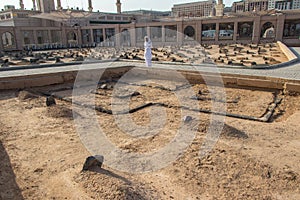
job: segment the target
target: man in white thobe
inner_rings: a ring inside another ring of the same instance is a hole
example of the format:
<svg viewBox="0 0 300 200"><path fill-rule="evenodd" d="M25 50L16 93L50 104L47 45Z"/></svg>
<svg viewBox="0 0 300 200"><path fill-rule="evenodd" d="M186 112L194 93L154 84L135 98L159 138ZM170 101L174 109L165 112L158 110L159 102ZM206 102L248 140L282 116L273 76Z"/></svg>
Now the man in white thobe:
<svg viewBox="0 0 300 200"><path fill-rule="evenodd" d="M147 67L151 67L152 65L151 60L152 62L152 54L151 49L152 47L152 43L149 37L146 36L145 39L144 45L145 51L144 55L146 64Z"/></svg>

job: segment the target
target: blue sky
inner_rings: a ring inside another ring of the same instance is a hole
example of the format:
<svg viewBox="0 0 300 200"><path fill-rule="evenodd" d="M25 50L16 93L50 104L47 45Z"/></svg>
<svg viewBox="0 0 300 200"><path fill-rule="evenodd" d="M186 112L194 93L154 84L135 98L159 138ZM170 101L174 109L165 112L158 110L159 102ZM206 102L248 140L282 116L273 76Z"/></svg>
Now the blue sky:
<svg viewBox="0 0 300 200"><path fill-rule="evenodd" d="M174 3L175 4L190 2L194 2L196 1L188 0L121 0L122 5L122 9L123 11L128 10L147 9L160 10L170 10ZM103 12L116 12L116 5L115 7L116 0L93 0L93 6L95 11L99 10ZM61 0L62 4L62 5L65 9L67 6L77 8L75 7L83 8L87 11L88 4L88 0ZM19 7L19 0L11 0L9 1L1 0L0 8L3 8L5 4L6 5L15 5L18 9ZM23 0L24 4L25 4L25 8L30 9L32 8L32 0ZM226 5L231 5L233 1L234 0L223 0Z"/></svg>

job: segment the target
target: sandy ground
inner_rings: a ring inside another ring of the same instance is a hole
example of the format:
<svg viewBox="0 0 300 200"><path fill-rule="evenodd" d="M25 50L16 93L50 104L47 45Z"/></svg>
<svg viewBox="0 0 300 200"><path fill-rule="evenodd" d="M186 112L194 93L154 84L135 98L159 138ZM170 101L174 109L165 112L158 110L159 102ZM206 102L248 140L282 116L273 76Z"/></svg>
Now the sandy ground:
<svg viewBox="0 0 300 200"><path fill-rule="evenodd" d="M118 171L104 164L102 169L94 168L90 171L80 172L86 157L90 155L82 143L75 129L72 111L72 105L63 101L57 101L57 105L50 107L45 106L45 97L24 94L20 95L17 91L2 91L0 97L0 199L152 199L295 199L300 199L300 137L298 133L300 116L300 96L296 95L292 96L284 95L283 101L276 110L271 123L265 123L226 117L225 125L219 140L209 155L199 160L199 149L205 138L211 115L202 113L198 115L201 120L194 140L181 157L166 167L157 171L137 174ZM167 120L164 128L160 133L152 137L140 139L132 138L122 132L115 123L112 115L97 113L99 122L107 136L117 146L130 152L146 152L163 147L173 138L182 119L180 110L170 106L166 111ZM264 114L265 110L273 100L274 92L226 88L226 101L236 101L227 104L227 112L259 117ZM164 102L170 105L179 105L173 92L156 88L144 87L136 87L141 95L131 98L132 107L150 101ZM128 115L138 124L143 125L149 123L149 107ZM98 93L105 93L105 95L96 95L96 103L104 107L112 108L107 96L111 95L111 91L98 89ZM196 91L201 90L202 97L209 97L205 87L201 85L196 85L192 87ZM210 101L192 100L205 108L210 108ZM60 95L68 97L70 93L60 91ZM35 88L36 91L50 91L46 88ZM56 86L55 89L66 86Z"/></svg>
<svg viewBox="0 0 300 200"><path fill-rule="evenodd" d="M287 62L288 60L285 54L284 54L276 43L271 43L269 44L250 45L246 44L220 45L203 46L199 45L189 45L177 47L171 46L167 46L163 48L152 48L153 61L179 63L184 63L201 64L209 59L209 62L213 62L219 66L228 65L241 66L245 66L249 67L254 66L266 66ZM117 49L111 48L95 48L90 49L86 49L59 50L36 52L27 52L28 56L24 53L18 53L10 55L0 56L0 64L4 63L6 59L9 63L9 66L27 66L39 64L42 65L46 64L65 63L70 63L78 61L83 61L88 58L99 60L103 60L119 58L121 59L141 61L144 60L144 49L140 48Z"/></svg>

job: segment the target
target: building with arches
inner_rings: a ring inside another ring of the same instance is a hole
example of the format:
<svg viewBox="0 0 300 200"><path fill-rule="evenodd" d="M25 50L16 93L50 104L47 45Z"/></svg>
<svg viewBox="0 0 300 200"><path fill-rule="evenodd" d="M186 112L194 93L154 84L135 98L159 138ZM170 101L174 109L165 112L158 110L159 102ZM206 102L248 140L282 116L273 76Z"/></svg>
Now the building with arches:
<svg viewBox="0 0 300 200"><path fill-rule="evenodd" d="M77 10L63 9L59 3L55 5L51 4L51 9L60 8L49 12L44 12L39 9L26 10L10 8L0 12L0 51L7 51L27 49L34 49L32 50L77 47L92 47L99 46L130 47L143 46L143 42L146 35L150 36L154 46L173 45L180 45L194 41L204 44L258 43L265 42L281 41L287 45L300 46L300 15L299 11L292 10L282 11L266 11L254 13L237 13L227 16L195 17L191 18L187 17L153 16L149 15L116 13L107 13ZM219 1L221 6L223 1ZM89 7L93 7L90 3Z"/></svg>

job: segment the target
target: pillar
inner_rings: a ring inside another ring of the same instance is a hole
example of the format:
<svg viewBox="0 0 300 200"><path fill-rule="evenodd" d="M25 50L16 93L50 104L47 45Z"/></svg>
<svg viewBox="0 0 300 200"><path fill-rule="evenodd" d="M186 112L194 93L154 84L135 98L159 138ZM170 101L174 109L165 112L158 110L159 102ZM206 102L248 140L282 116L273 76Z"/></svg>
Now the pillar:
<svg viewBox="0 0 300 200"><path fill-rule="evenodd" d="M103 39L104 41L103 42L105 43L107 39L106 36L105 28L102 29L103 33Z"/></svg>
<svg viewBox="0 0 300 200"><path fill-rule="evenodd" d="M21 44L23 44L18 41L20 41L19 39L20 35L19 32L19 28L18 31L15 27L11 32L12 32L14 39L14 45L13 45L15 49L20 50L24 49L23 48ZM18 36L18 40L17 38Z"/></svg>
<svg viewBox="0 0 300 200"><path fill-rule="evenodd" d="M48 30L48 38L49 44L50 44L54 43L52 41L52 37L51 30Z"/></svg>
<svg viewBox="0 0 300 200"><path fill-rule="evenodd" d="M33 36L34 44L38 44L37 35L37 31L35 30L33 30Z"/></svg>
<svg viewBox="0 0 300 200"><path fill-rule="evenodd" d="M218 0L218 4L215 6L216 12L216 16L223 16L224 14L224 9L225 5L223 4L223 0Z"/></svg>
<svg viewBox="0 0 300 200"><path fill-rule="evenodd" d="M19 9L24 10L24 5L23 0L21 0L19 1L20 7L21 8Z"/></svg>
<svg viewBox="0 0 300 200"><path fill-rule="evenodd" d="M117 13L121 14L121 4L120 0L117 0L116 7L117 5Z"/></svg>
<svg viewBox="0 0 300 200"><path fill-rule="evenodd" d="M255 43L259 43L260 39L261 26L260 23L260 17L258 16L259 17L255 17L253 27L253 31L252 42Z"/></svg>
<svg viewBox="0 0 300 200"><path fill-rule="evenodd" d="M136 47L136 28L134 24L133 27L131 27L129 31L130 31L131 45L132 47Z"/></svg>
<svg viewBox="0 0 300 200"><path fill-rule="evenodd" d="M200 22L196 24L196 39L200 44L202 40L202 21L200 21Z"/></svg>
<svg viewBox="0 0 300 200"><path fill-rule="evenodd" d="M67 40L67 33L65 27L62 27L62 41L61 39L62 45L67 46L68 41Z"/></svg>
<svg viewBox="0 0 300 200"><path fill-rule="evenodd" d="M115 33L116 43L116 47L120 47L121 45L121 37L120 33L121 33L120 29L120 25L117 25L115 29Z"/></svg>
<svg viewBox="0 0 300 200"><path fill-rule="evenodd" d="M57 0L57 10L62 10L61 1L62 0Z"/></svg>
<svg viewBox="0 0 300 200"><path fill-rule="evenodd" d="M77 33L77 43L80 48L82 44L82 33L80 28L78 28L76 29Z"/></svg>
<svg viewBox="0 0 300 200"><path fill-rule="evenodd" d="M54 0L38 0L38 2L39 10L44 13L49 13L54 10L55 10L55 5Z"/></svg>
<svg viewBox="0 0 300 200"><path fill-rule="evenodd" d="M165 34L166 34L165 26L163 24L162 29L162 42L166 42Z"/></svg>
<svg viewBox="0 0 300 200"><path fill-rule="evenodd" d="M40 2L39 0L37 2L37 7L39 11L41 11L41 7ZM35 2L35 1L34 0L34 2ZM35 3L34 4L35 6Z"/></svg>
<svg viewBox="0 0 300 200"><path fill-rule="evenodd" d="M90 13L91 12L93 11L92 0L88 0L88 7L89 5L88 9Z"/></svg>
<svg viewBox="0 0 300 200"><path fill-rule="evenodd" d="M215 41L218 42L219 40L219 23L216 23L216 27L215 36Z"/></svg>
<svg viewBox="0 0 300 200"><path fill-rule="evenodd" d="M2 39L0 38L0 54L4 49L2 42ZM0 33L0 37L2 34L0 31Z"/></svg>
<svg viewBox="0 0 300 200"><path fill-rule="evenodd" d="M278 41L282 41L283 37L284 26L285 20L285 15L281 14L277 15L276 33L276 35L275 40Z"/></svg>
<svg viewBox="0 0 300 200"><path fill-rule="evenodd" d="M236 42L237 41L238 27L238 23L236 20L234 23L234 28L233 41Z"/></svg>
<svg viewBox="0 0 300 200"><path fill-rule="evenodd" d="M182 45L184 40L183 27L183 21L179 22L177 24L177 41L179 45Z"/></svg>
<svg viewBox="0 0 300 200"><path fill-rule="evenodd" d="M36 11L36 1L34 0L32 0L33 4L33 10Z"/></svg>
<svg viewBox="0 0 300 200"><path fill-rule="evenodd" d="M94 36L93 29L90 29L90 31L91 43L95 43L94 38Z"/></svg>

